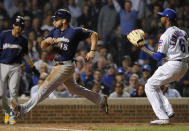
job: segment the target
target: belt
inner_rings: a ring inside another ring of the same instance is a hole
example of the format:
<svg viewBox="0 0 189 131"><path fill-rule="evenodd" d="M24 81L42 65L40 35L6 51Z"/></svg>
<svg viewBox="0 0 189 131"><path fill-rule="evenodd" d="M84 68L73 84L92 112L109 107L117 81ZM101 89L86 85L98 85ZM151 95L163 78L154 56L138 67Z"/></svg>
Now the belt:
<svg viewBox="0 0 189 131"><path fill-rule="evenodd" d="M61 65L67 65L74 64L72 63L76 61L73 59L72 60L64 61L54 61L53 59L53 64L54 66Z"/></svg>
<svg viewBox="0 0 189 131"><path fill-rule="evenodd" d="M178 59L174 61L178 61L188 63L189 61L186 59Z"/></svg>

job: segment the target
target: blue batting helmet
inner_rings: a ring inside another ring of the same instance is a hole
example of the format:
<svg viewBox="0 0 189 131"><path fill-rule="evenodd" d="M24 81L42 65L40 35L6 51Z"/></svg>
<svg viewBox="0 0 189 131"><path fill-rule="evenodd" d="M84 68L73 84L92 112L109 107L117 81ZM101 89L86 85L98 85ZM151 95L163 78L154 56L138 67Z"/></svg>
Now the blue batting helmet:
<svg viewBox="0 0 189 131"><path fill-rule="evenodd" d="M59 19L57 18L63 19L67 19L68 22L70 22L71 18L71 14L68 10L62 9L57 10L54 14L55 15L51 17L54 19Z"/></svg>

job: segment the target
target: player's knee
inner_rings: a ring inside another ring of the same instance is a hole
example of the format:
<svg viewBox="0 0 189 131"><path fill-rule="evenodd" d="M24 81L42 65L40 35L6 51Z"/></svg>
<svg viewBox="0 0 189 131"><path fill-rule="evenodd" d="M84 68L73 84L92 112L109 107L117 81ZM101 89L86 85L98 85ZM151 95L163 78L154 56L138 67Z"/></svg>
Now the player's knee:
<svg viewBox="0 0 189 131"><path fill-rule="evenodd" d="M147 92L149 87L146 82L145 86L145 90L144 88L145 92L146 94Z"/></svg>
<svg viewBox="0 0 189 131"><path fill-rule="evenodd" d="M149 81L145 84L145 91L146 93L149 92L155 91L158 87L158 86Z"/></svg>
<svg viewBox="0 0 189 131"><path fill-rule="evenodd" d="M152 86L148 81L145 85L145 91L146 93L152 89Z"/></svg>

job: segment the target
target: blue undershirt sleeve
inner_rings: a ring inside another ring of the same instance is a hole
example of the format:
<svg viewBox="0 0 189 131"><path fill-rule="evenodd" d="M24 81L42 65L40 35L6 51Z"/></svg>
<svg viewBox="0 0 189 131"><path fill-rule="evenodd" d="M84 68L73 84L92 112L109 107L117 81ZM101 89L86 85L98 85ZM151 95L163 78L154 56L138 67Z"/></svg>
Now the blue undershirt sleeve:
<svg viewBox="0 0 189 131"><path fill-rule="evenodd" d="M152 58L157 61L161 61L164 56L165 58L165 54L158 52L157 53L153 53Z"/></svg>

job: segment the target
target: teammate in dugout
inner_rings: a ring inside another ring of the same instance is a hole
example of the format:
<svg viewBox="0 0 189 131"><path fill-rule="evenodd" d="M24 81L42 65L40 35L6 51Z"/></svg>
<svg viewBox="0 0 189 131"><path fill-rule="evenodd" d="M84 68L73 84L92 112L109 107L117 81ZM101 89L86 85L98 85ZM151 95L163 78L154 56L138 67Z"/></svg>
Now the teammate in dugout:
<svg viewBox="0 0 189 131"><path fill-rule="evenodd" d="M0 33L0 98L2 98L2 100L3 110L5 114L4 123L7 124L15 124L16 122L15 116L13 112L8 103L7 96L7 86L9 87L10 95L11 100L14 100L18 105L17 92L18 94L19 85L21 74L21 67L22 59L24 58L28 64L32 67L34 73L38 76L39 76L39 72L34 67L33 63L28 54L28 41L21 33L24 27L24 21L23 17L19 16L17 16L14 23L13 24L13 29L11 30L7 30Z"/></svg>
<svg viewBox="0 0 189 131"><path fill-rule="evenodd" d="M90 30L78 27L73 27L69 25L71 19L71 15L69 11L62 9L58 9L55 13L53 17L53 24L55 28L50 31L49 33L41 43L41 48L44 49L48 48L48 46L52 46L54 50L56 50L57 55L55 56L53 61L54 65L51 73L50 74L43 83L36 94L27 102L23 104L19 105L18 105L13 101L11 101L12 106L14 111L17 116L24 114L28 112L40 102L47 98L50 93L55 90L57 86L63 84L66 86L70 93L85 97L94 103L100 105L100 106L105 113L108 113L108 109L107 98L106 96L100 96L100 95L89 90L82 86L77 84L73 77L73 74L75 70L75 65L74 56L79 42L89 37L90 37L91 43L91 48L90 52L86 55L86 59L89 61L93 59L95 55L95 51L98 38L98 34L96 32L90 31Z"/></svg>
<svg viewBox="0 0 189 131"><path fill-rule="evenodd" d="M160 61L165 58L167 61L155 71L155 73L148 80L145 86L145 90L147 97L149 101L152 106L153 110L158 118L158 119L155 120L150 122L150 124L154 124L159 125L169 124L169 118L173 117L175 113L174 112L172 107L168 100L163 94L161 88L160 90L160 86L179 80L184 76L188 69L189 55L189 42L187 37L187 33L184 31L173 25L176 19L176 14L175 10L168 8L161 12L157 13L161 16L161 23L166 29L166 30L162 35L160 38L157 52L152 52L143 46L141 48L142 50L154 58L155 60ZM138 30L134 30L127 36L131 43L137 46L139 45L143 45L144 41L143 37L141 40L141 32Z"/></svg>

